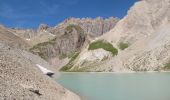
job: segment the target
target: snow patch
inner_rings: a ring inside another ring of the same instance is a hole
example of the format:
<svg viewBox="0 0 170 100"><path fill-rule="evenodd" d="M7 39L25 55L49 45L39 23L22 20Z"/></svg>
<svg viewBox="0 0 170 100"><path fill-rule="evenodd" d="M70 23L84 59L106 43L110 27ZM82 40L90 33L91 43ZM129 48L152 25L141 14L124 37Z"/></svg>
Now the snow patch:
<svg viewBox="0 0 170 100"><path fill-rule="evenodd" d="M52 71L45 68L38 64L35 65L45 74L51 73L55 73L53 72Z"/></svg>
<svg viewBox="0 0 170 100"><path fill-rule="evenodd" d="M32 39L27 39L25 40L30 41Z"/></svg>

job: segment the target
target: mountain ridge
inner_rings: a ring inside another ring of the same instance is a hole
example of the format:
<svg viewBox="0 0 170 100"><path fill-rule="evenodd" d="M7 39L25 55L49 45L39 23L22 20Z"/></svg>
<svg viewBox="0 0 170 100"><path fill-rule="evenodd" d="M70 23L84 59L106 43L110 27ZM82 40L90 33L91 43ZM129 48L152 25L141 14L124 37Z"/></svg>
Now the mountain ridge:
<svg viewBox="0 0 170 100"><path fill-rule="evenodd" d="M169 26L169 18L170 13L169 11L170 5L170 1L168 0L143 0L135 3L133 7L132 6L128 12L127 16L120 20L113 29L97 39L96 41L99 40L106 40L116 48L118 49L118 55L114 56L115 57L110 57L110 54L105 55L107 51L91 50L87 50L88 46L87 45L86 49L81 52L80 55L75 61L70 71L77 69L84 69L84 71L112 71L116 72L129 71L155 71L168 70L167 68L169 60L169 45L169 38L168 40L169 35L168 33L169 31L167 27ZM119 44L128 44L128 47L124 50L119 49ZM101 55L102 56L95 56L93 55L97 53ZM93 61L88 60L89 58L93 59ZM89 56L85 55L89 54ZM101 60L104 59L104 61ZM108 58L106 59L103 58ZM89 63L90 65L87 64ZM90 66L91 68L88 67Z"/></svg>

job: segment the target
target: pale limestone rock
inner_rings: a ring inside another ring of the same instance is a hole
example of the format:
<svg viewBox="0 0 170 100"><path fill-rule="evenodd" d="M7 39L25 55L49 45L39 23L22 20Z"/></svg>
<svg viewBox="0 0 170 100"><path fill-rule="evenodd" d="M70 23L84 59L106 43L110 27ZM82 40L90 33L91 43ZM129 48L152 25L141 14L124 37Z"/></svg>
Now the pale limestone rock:
<svg viewBox="0 0 170 100"><path fill-rule="evenodd" d="M105 67L105 70L110 70L111 67L113 71L117 71L115 72L124 71L148 71L159 70L163 70L165 65L170 62L170 33L169 35L170 29L169 30L170 24L170 0L142 0L134 4L134 6L130 8L127 15L123 19L119 21L115 27L109 32L98 38L101 39L106 40L113 44L114 47L118 48L118 44L121 42L125 42L129 43L129 47L123 51L121 50L120 49L118 55L112 58L108 59L105 63L101 62L92 67L98 67L102 66ZM80 59L78 57L77 61L78 63ZM94 50L94 52L99 52L96 50Z"/></svg>
<svg viewBox="0 0 170 100"><path fill-rule="evenodd" d="M93 50L87 51L85 51L79 55L79 59L80 60L76 61L75 66L80 66L80 68L86 66L90 64L85 62L99 62L108 58L112 57L112 53L109 52L104 50L105 49L98 49L94 51ZM74 70L74 67L73 68Z"/></svg>

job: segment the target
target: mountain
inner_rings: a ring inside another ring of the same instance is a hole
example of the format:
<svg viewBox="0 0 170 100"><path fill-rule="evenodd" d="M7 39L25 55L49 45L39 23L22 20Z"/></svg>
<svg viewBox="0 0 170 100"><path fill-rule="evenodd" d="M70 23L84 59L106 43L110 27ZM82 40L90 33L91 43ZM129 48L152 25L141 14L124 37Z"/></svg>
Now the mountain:
<svg viewBox="0 0 170 100"><path fill-rule="evenodd" d="M74 18L72 17L65 20L57 25L53 27L49 27L49 26L45 24L41 24L38 28L39 29L23 29L17 28L9 29L18 36L24 39L25 41L26 39L28 43L32 45L35 45L39 43L45 42L49 40L50 40L56 36L63 35L64 32L67 26L71 25L75 25L81 27L84 32L90 36L94 38L99 36L111 30L116 24L119 20L118 18L110 17L105 19L101 17L98 17L94 19L90 18L85 18L79 19L81 18Z"/></svg>
<svg viewBox="0 0 170 100"><path fill-rule="evenodd" d="M54 30L56 30L55 34L56 33L57 34L62 32L59 31L64 29L62 28L64 28L71 24L80 26L84 31L87 35L88 34L93 37L97 37L100 36L105 33L109 31L113 28L114 28L114 27L119 20L120 19L112 17L108 18L105 19L101 17L94 18L96 19L88 18L74 18L72 17L65 20L65 21L56 26L55 26Z"/></svg>
<svg viewBox="0 0 170 100"><path fill-rule="evenodd" d="M65 20L65 21L54 27L50 27L44 24L40 25L38 29L34 31L36 35L32 37L29 37L30 40L28 42L31 46L32 44L32 48L30 48L30 51L38 55L44 59L45 59L53 65L58 66L62 66L66 64L71 58L72 56L76 55L92 40L98 36L103 34L113 28L118 21L118 19L116 18L111 17L107 19L104 19L100 17L99 17L95 19L87 18L81 18L83 19L75 18L69 18ZM18 30L14 31L18 33Z"/></svg>
<svg viewBox="0 0 170 100"><path fill-rule="evenodd" d="M129 71L153 71L170 70L170 34L169 35L170 29L170 1L168 0L141 0L137 2L131 7L126 16L118 22L114 28L89 44L76 58L69 65L65 66L68 71L112 71L116 72Z"/></svg>
<svg viewBox="0 0 170 100"><path fill-rule="evenodd" d="M23 39L30 45L32 46L43 42L49 41L49 40L54 38L56 36L48 31L47 30L48 26L44 24L41 24L37 30L33 29L35 30L31 29L24 29L16 28L10 29L14 34Z"/></svg>

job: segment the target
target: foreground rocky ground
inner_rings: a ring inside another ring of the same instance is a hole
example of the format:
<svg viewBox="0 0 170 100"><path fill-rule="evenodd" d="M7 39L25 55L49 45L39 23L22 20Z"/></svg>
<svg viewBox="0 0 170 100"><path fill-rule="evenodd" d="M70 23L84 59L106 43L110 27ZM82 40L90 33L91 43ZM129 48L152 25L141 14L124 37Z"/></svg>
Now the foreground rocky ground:
<svg viewBox="0 0 170 100"><path fill-rule="evenodd" d="M0 26L0 100L80 100L80 98L75 94L64 88L58 84L49 77L42 72L36 65L40 65L57 73L57 71L52 68L46 61L40 58L40 57L33 54L28 51L29 45L25 41L14 34L8 29L3 26Z"/></svg>
<svg viewBox="0 0 170 100"><path fill-rule="evenodd" d="M65 89L40 71L35 64L38 63L37 61L31 61L28 56L30 56L33 54L29 54L29 53L20 49L10 47L5 44L0 43L0 91L0 100L80 100L80 98L74 94L69 91ZM39 64L43 64L44 63L40 63L39 61Z"/></svg>

